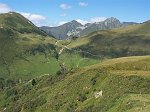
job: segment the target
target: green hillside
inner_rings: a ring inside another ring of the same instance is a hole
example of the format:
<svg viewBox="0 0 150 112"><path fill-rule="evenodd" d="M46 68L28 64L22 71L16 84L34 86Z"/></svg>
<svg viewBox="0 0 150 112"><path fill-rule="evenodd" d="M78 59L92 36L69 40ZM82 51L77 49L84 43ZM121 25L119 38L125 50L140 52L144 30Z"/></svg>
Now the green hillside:
<svg viewBox="0 0 150 112"><path fill-rule="evenodd" d="M42 55L44 58L44 52L41 51L44 50L44 45L48 44L52 45L55 41L55 39L46 37L46 34L31 23L27 22L29 21L19 14L15 13L8 13L6 14L1 14L0 17L0 22L2 26L1 25L0 32L0 69L0 75L1 77L10 78L16 77L18 75L22 76L25 75L34 75L29 73L30 72L31 72L28 68L33 69L34 67L33 65L37 63L40 64L40 62L38 62L38 60L31 62L30 63L29 56L31 60L36 58L33 56L36 55L37 55L37 58L41 58L42 60ZM24 31L22 30L21 32L21 29L25 29ZM26 31L26 29L28 30L30 31ZM39 52L40 54L39 56L38 54Z"/></svg>
<svg viewBox="0 0 150 112"><path fill-rule="evenodd" d="M124 27L118 28L111 30L100 31L94 32L84 37L79 38L75 40L70 43L69 47L75 49L79 49L81 50L90 52L96 55L100 55L103 57L113 58L114 57L130 56L141 55L149 55L150 53L150 32L149 34L150 28L150 22L148 21L141 24L136 25L132 25Z"/></svg>
<svg viewBox="0 0 150 112"><path fill-rule="evenodd" d="M83 112L134 112L147 112L150 108L150 88L149 90L150 82L150 70L149 66L150 60L150 56L140 56L136 57L129 57L107 60L99 64L94 65L71 71L65 75L61 74L57 76L45 76L37 78L33 81L33 80L26 83L20 83L11 88L5 88L4 91L1 91L0 98L0 110L6 109L4 110L10 112L8 111L14 112L18 111L25 112L68 112L72 111ZM96 98L95 94L101 92L102 90L102 95L98 95L98 98Z"/></svg>
<svg viewBox="0 0 150 112"><path fill-rule="evenodd" d="M36 77L47 74L52 74L50 75L56 74L56 72L60 70L60 64L64 63L65 61L65 66L68 70L70 69L97 63L98 62L100 62L99 59L95 59L89 58L84 60L85 57L80 53L68 50L66 50L62 44L56 44L57 40L52 37L49 36L34 25L28 20L18 13L12 12L4 14L0 14L0 26L1 24L0 31L0 78L13 79L17 80L21 79L24 80ZM64 48L63 52L60 55L58 54L62 48ZM79 61L83 60L81 65Z"/></svg>

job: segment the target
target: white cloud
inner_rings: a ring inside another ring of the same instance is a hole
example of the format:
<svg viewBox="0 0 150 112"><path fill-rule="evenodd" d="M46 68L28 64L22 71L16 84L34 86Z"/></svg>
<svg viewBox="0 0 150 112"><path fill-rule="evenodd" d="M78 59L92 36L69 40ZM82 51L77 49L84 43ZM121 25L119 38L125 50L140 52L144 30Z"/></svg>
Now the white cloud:
<svg viewBox="0 0 150 112"><path fill-rule="evenodd" d="M62 5L61 3L59 7L65 10L66 9L70 9L72 7L70 5L63 3Z"/></svg>
<svg viewBox="0 0 150 112"><path fill-rule="evenodd" d="M33 14L29 13L21 12L22 15L32 21L35 21L44 20L47 19L43 16L37 14Z"/></svg>
<svg viewBox="0 0 150 112"><path fill-rule="evenodd" d="M75 20L83 25L87 24L88 23L90 22L85 20L79 19Z"/></svg>
<svg viewBox="0 0 150 112"><path fill-rule="evenodd" d="M69 21L60 21L58 24L58 26L62 25L68 22Z"/></svg>
<svg viewBox="0 0 150 112"><path fill-rule="evenodd" d="M77 19L75 20L83 25L87 24L88 23L92 23L99 22L103 21L107 19L106 17L94 17L87 20ZM56 27L64 24L70 21L61 21L59 22L54 22L49 25L51 27Z"/></svg>
<svg viewBox="0 0 150 112"><path fill-rule="evenodd" d="M63 13L59 16L63 16L64 17L68 15L65 13Z"/></svg>
<svg viewBox="0 0 150 112"><path fill-rule="evenodd" d="M12 10L5 4L1 3L0 4L0 13L7 13Z"/></svg>
<svg viewBox="0 0 150 112"><path fill-rule="evenodd" d="M44 16L37 14L22 12L16 11L21 14L28 19L34 23L34 24L38 26L42 26L46 25L46 18ZM88 23L92 23L99 22L106 20L106 17L94 17L88 20L77 19L77 21L84 25ZM0 13L8 13L6 12L12 11L10 7L8 6L7 5L7 4L0 3ZM69 21L59 21L61 22L56 22L51 24L51 26L58 26L66 23ZM70 9L71 7L71 6L66 4L62 4L61 3L60 8L65 9ZM82 6L88 6L88 3L80 2L79 5ZM67 14L65 13L63 13L59 16L67 16Z"/></svg>
<svg viewBox="0 0 150 112"><path fill-rule="evenodd" d="M87 24L88 23L92 23L99 22L103 21L107 19L106 17L94 17L88 20L77 19L76 21L77 21L83 25Z"/></svg>
<svg viewBox="0 0 150 112"><path fill-rule="evenodd" d="M39 26L44 25L45 21L43 21L47 19L43 16L42 15L34 14L23 12L15 11L17 12L24 16L26 18L33 22L35 25ZM1 3L0 4L0 13L7 13L11 11L12 11L10 7L8 5Z"/></svg>
<svg viewBox="0 0 150 112"><path fill-rule="evenodd" d="M83 2L79 2L79 6L85 7L89 5L88 3Z"/></svg>
<svg viewBox="0 0 150 112"><path fill-rule="evenodd" d="M99 22L103 21L107 19L106 17L93 17L95 18L91 18L90 21L92 23Z"/></svg>
<svg viewBox="0 0 150 112"><path fill-rule="evenodd" d="M49 23L49 27L56 27L62 25L66 23L68 23L68 21L62 21L58 22L54 21L56 22Z"/></svg>
<svg viewBox="0 0 150 112"><path fill-rule="evenodd" d="M34 24L38 26L42 26L44 22L46 19L44 16L36 14L29 13L23 12L18 12L21 14L26 18L33 22Z"/></svg>

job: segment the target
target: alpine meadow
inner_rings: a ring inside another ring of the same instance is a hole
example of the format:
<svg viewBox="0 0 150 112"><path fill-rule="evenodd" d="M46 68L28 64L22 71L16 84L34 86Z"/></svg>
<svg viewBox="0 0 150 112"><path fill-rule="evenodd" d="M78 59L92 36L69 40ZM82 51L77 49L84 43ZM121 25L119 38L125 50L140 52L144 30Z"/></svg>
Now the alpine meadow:
<svg viewBox="0 0 150 112"><path fill-rule="evenodd" d="M146 0L92 0L40 0L36 1L26 0L18 0L14 1L10 0L0 0L0 112L150 112L150 16L148 15L150 8L150 1Z"/></svg>

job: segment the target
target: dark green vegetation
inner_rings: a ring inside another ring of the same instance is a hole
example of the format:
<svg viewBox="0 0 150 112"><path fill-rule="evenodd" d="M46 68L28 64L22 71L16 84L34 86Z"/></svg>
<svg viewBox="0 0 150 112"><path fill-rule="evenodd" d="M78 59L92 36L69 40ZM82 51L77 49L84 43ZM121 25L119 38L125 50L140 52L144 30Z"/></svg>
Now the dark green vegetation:
<svg viewBox="0 0 150 112"><path fill-rule="evenodd" d="M126 112L149 112L150 108L150 56L140 56L128 57L113 59L107 59L109 58L136 55L145 55L150 54L150 23L149 21L139 25L134 25L112 30L94 32L85 37L79 38L75 38L72 40L59 41L43 32L22 16L16 13L8 13L0 15L0 112L67 112Z"/></svg>

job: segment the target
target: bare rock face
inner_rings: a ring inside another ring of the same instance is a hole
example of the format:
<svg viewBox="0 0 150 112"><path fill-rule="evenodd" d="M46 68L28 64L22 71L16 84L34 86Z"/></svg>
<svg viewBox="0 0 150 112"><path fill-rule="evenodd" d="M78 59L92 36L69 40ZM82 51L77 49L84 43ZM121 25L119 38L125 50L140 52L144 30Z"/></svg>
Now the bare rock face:
<svg viewBox="0 0 150 112"><path fill-rule="evenodd" d="M94 95L96 99L102 96L103 95L103 91L102 90L98 92L93 93L95 94Z"/></svg>

